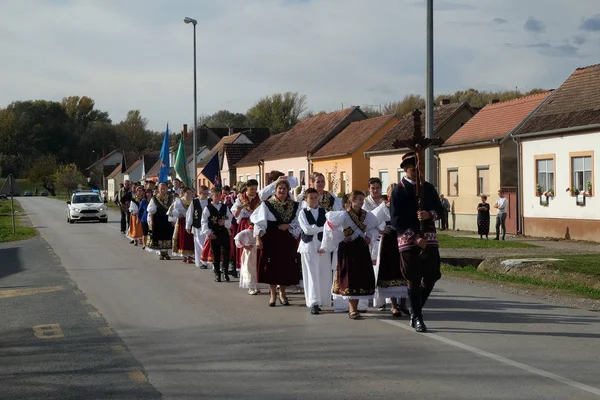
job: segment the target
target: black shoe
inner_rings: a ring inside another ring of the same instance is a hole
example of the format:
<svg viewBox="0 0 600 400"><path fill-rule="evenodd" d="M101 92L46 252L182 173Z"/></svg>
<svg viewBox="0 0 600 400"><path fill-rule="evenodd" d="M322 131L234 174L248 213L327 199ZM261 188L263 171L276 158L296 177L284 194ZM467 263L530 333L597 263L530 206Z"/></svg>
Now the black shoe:
<svg viewBox="0 0 600 400"><path fill-rule="evenodd" d="M310 313L313 315L318 315L320 312L319 307L317 305L313 305L310 309Z"/></svg>
<svg viewBox="0 0 600 400"><path fill-rule="evenodd" d="M224 274L224 278L225 282L230 282L230 278L228 274Z"/></svg>
<svg viewBox="0 0 600 400"><path fill-rule="evenodd" d="M275 307L276 305L276 303L274 302L269 302L269 307Z"/></svg>
<svg viewBox="0 0 600 400"><path fill-rule="evenodd" d="M384 304L384 305L378 308L378 311L386 311L386 304Z"/></svg>
<svg viewBox="0 0 600 400"><path fill-rule="evenodd" d="M318 311L320 312L324 311L320 308L322 307L317 306Z"/></svg>
<svg viewBox="0 0 600 400"><path fill-rule="evenodd" d="M423 321L423 318L421 317L417 317L414 321L414 328L416 332L423 333L427 332L427 328Z"/></svg>
<svg viewBox="0 0 600 400"><path fill-rule="evenodd" d="M416 327L415 326L416 321L416 317L415 316L411 314L410 316L409 325L412 328Z"/></svg>
<svg viewBox="0 0 600 400"><path fill-rule="evenodd" d="M206 264L201 264L199 268L202 269L207 269L207 268Z"/></svg>
<svg viewBox="0 0 600 400"><path fill-rule="evenodd" d="M289 306L290 304L287 298L286 297L284 301L281 297L282 296L278 296L280 303L284 306Z"/></svg>
<svg viewBox="0 0 600 400"><path fill-rule="evenodd" d="M492 240L496 240L496 241L500 239L497 237Z"/></svg>
<svg viewBox="0 0 600 400"><path fill-rule="evenodd" d="M217 273L215 275L215 282L221 282L221 274Z"/></svg>

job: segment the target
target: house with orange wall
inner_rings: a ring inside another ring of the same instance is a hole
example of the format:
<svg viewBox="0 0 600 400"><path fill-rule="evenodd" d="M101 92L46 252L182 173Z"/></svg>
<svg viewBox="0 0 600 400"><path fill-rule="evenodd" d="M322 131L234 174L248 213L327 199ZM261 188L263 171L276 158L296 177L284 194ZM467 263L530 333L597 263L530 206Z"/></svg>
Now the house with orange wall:
<svg viewBox="0 0 600 400"><path fill-rule="evenodd" d="M359 121L353 122L309 158L312 165L312 170L324 173L326 180L326 189L337 193L348 193L355 189L364 191L368 189L368 180L370 176L369 160L364 157L364 152L370 148L376 143L401 120L397 115L391 114Z"/></svg>

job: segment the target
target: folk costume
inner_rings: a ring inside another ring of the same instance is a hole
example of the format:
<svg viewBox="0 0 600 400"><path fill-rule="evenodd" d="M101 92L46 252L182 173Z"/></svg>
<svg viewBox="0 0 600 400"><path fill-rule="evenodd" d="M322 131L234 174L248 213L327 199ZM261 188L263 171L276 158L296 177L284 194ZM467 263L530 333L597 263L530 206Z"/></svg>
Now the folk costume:
<svg viewBox="0 0 600 400"><path fill-rule="evenodd" d="M238 232L241 232L245 230L249 227L250 217L255 210L260 206L261 202L258 193L254 198L250 199L247 193L242 193L235 201L235 202L231 208L232 215L233 213L234 217L239 210L239 213L236 218L238 225ZM244 249L236 246L236 265L240 266L241 270L242 262L242 254ZM258 258L258 251L257 256Z"/></svg>
<svg viewBox="0 0 600 400"><path fill-rule="evenodd" d="M141 221L142 227L142 232L144 237L148 236L149 232L148 219L147 207L148 209L149 202L145 196L140 202L137 215L139 220ZM144 242L144 246L145 248L145 244Z"/></svg>
<svg viewBox="0 0 600 400"><path fill-rule="evenodd" d="M172 252L183 257L183 261L192 263L192 259L195 251L194 238L192 234L186 231L186 218L187 212L192 202L181 198L176 198L173 209L171 213L171 221L175 222L173 241Z"/></svg>
<svg viewBox="0 0 600 400"><path fill-rule="evenodd" d="M258 273L257 267L258 259L258 252L255 241L253 227L248 225L246 229L240 230L238 234L234 238L237 249L241 250L241 267L239 279L239 288L248 289L248 293L252 295L260 293L257 277ZM250 247L249 249L245 247Z"/></svg>
<svg viewBox="0 0 600 400"><path fill-rule="evenodd" d="M390 211L391 217L391 223L397 233L397 243L400 254L402 273L408 284L408 296L411 306L411 325L419 332L425 332L426 328L423 322L422 310L437 280L441 278L440 266L439 245L435 224L438 217L444 211L436 189L429 183L424 181L424 191L423 208L432 217L424 222L424 232L421 231L421 224L417 215L418 210L416 196L417 191L416 182L404 177L394 189L392 194ZM416 162L414 153L406 153L403 158L401 169L407 164ZM426 249L422 250L416 243L422 233L427 243Z"/></svg>
<svg viewBox="0 0 600 400"><path fill-rule="evenodd" d="M258 266L258 282L273 285L291 286L298 285L300 278L300 258L297 252L300 229L298 221L299 204L289 198L283 201L279 200L276 196L272 196L261 204L251 217L251 220L254 224L254 235L262 237L263 244ZM290 224L290 230L282 231L277 227L282 224Z"/></svg>
<svg viewBox="0 0 600 400"><path fill-rule="evenodd" d="M237 262L236 255L237 248L235 244L234 238L238 231L238 221L232 213L232 217L230 229L230 240L229 265L229 270L235 277L241 268ZM235 198L233 194L230 194L226 196L222 195L221 202L226 205L230 212L233 206Z"/></svg>
<svg viewBox="0 0 600 400"><path fill-rule="evenodd" d="M201 260L201 256L206 239L206 237L202 232L202 216L203 210L208 204L208 200L202 200L195 197L189 207L187 208L185 225L187 229L191 229L192 231L194 246L195 266L201 268L206 268L205 264Z"/></svg>
<svg viewBox="0 0 600 400"><path fill-rule="evenodd" d="M141 202L142 198L135 196L131 199L128 210L130 215L130 219L128 232L126 236L136 246L142 243L143 232L141 220L138 216L139 207Z"/></svg>
<svg viewBox="0 0 600 400"><path fill-rule="evenodd" d="M222 203L210 203L204 209L202 215L202 232L207 238L212 252L214 273L216 282L221 282L221 274L223 274L225 281L229 282L229 269L230 237L229 229L231 226L232 215L228 207ZM216 237L209 239L211 233ZM223 224L219 223L223 220Z"/></svg>
<svg viewBox="0 0 600 400"><path fill-rule="evenodd" d="M327 212L332 211L339 211L343 210L342 199L336 196L330 191L324 191L322 195L319 196L319 204L318 202L319 207L324 208ZM309 206L304 199L306 197L302 193L298 198L298 203L299 201L303 210Z"/></svg>
<svg viewBox="0 0 600 400"><path fill-rule="evenodd" d="M146 251L155 251L160 254L161 258L169 258L168 253L172 248L173 228L168 216L169 210L174 203L174 197L168 193L163 196L159 194L154 196L150 202L147 210L149 218L152 222L149 226L151 230L149 240L146 246Z"/></svg>
<svg viewBox="0 0 600 400"><path fill-rule="evenodd" d="M375 278L369 248L364 239L368 237L372 240L378 236L378 221L372 213L362 210L358 213L352 209L348 211L333 212L327 213L327 221L333 228L342 227L344 238L339 244L332 242L333 235L324 236L322 248L329 252L337 244L338 248L336 273L334 279L332 293L341 296L344 300L367 299L373 298L375 291Z"/></svg>
<svg viewBox="0 0 600 400"><path fill-rule="evenodd" d="M376 305L381 305L385 304L385 299L394 298L407 298L407 284L403 277L400 265L400 256L397 243L397 234L394 229L390 232L384 232L380 237L378 256L375 268L375 273L377 280L376 295L375 293ZM390 208L387 204L383 203L373 211L373 215L378 219L380 231L391 226Z"/></svg>
<svg viewBox="0 0 600 400"><path fill-rule="evenodd" d="M368 195L365 199L363 206L363 210L371 212L375 210L381 203L381 198L379 202L373 199L372 195ZM374 265L378 257L380 240L378 238L369 245L371 257Z"/></svg>
<svg viewBox="0 0 600 400"><path fill-rule="evenodd" d="M301 240L298 249L301 257L303 282L306 304L311 310L311 314L318 314L320 306L327 307L331 305L332 270L333 258L333 252L318 253L323 239L323 233L326 222L326 210L321 207L314 208L306 207L299 212L298 219L301 230Z"/></svg>

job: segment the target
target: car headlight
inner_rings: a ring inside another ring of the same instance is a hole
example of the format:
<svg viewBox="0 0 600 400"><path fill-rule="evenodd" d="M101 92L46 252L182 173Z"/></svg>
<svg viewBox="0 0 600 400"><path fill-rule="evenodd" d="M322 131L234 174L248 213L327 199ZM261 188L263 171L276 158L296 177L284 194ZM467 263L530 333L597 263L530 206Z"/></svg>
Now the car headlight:
<svg viewBox="0 0 600 400"><path fill-rule="evenodd" d="M99 207L99 211L103 211L107 209L106 206L103 205Z"/></svg>

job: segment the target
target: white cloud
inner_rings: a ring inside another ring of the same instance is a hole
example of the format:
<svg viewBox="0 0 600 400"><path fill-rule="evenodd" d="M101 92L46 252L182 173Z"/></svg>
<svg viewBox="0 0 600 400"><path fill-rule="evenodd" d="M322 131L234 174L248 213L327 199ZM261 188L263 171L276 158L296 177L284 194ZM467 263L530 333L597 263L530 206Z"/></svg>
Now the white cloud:
<svg viewBox="0 0 600 400"><path fill-rule="evenodd" d="M279 91L299 91L307 95L309 107L315 110L335 110L343 103L377 104L401 98L407 93L424 93L425 41L425 0L381 0L370 2L359 0L229 0L215 1L175 0L102 0L30 0L5 2L0 17L0 106L19 100L38 98L58 100L67 95L87 95L95 99L98 108L108 111L115 122L122 119L130 108L139 108L155 130L163 130L166 120L174 130L193 120L192 27L183 23L185 15L197 19L199 114L225 109L242 113L260 97ZM435 13L435 42L436 92L450 92L465 88L511 89L517 86L554 88L577 67L599 61L584 54L600 54L598 40L588 40L579 28L583 17L596 13L595 0L578 0L578 8L572 7L560 0L498 1L488 0L439 1ZM522 28L530 16L544 22L545 32L529 33Z"/></svg>

